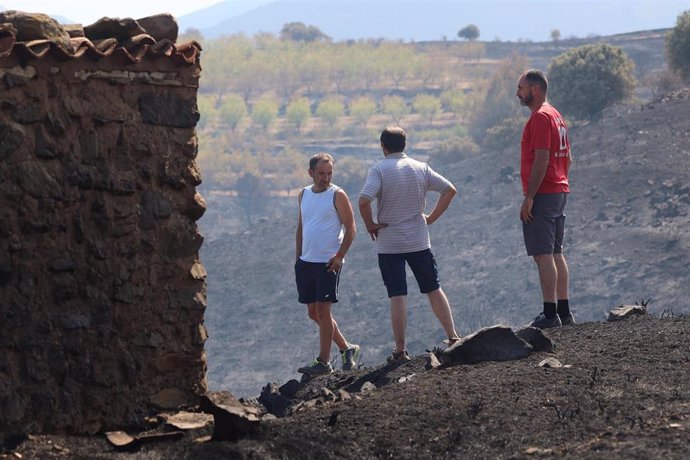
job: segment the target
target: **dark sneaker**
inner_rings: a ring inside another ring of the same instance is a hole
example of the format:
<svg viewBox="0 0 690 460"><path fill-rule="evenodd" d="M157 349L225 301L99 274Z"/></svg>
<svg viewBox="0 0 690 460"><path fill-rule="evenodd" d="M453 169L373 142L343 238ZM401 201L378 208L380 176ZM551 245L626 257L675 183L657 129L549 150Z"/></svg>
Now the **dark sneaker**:
<svg viewBox="0 0 690 460"><path fill-rule="evenodd" d="M411 359L407 351L408 350L395 351L395 349L392 353L392 355L387 358L387 362L390 363L404 363L410 361Z"/></svg>
<svg viewBox="0 0 690 460"><path fill-rule="evenodd" d="M359 360L360 354L360 346L355 344L350 344L349 348L341 352L342 366L342 370L345 371L356 369Z"/></svg>
<svg viewBox="0 0 690 460"><path fill-rule="evenodd" d="M561 321L558 315L552 318L548 318L542 313L534 319L529 325L530 326L535 327L540 329L544 329L558 327L562 325Z"/></svg>
<svg viewBox="0 0 690 460"><path fill-rule="evenodd" d="M312 377L322 375L329 374L333 372L333 370L330 363L324 363L318 358L306 366L299 368L298 372L305 374L307 374Z"/></svg>
<svg viewBox="0 0 690 460"><path fill-rule="evenodd" d="M575 325L576 323L574 317L572 313L570 313L565 317L560 317L561 322L562 326L566 326Z"/></svg>

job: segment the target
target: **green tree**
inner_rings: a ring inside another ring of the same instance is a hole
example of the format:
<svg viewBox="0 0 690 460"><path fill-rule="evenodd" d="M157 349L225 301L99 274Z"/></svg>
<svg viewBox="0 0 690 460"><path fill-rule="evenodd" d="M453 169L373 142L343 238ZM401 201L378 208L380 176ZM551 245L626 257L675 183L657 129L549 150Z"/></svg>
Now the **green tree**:
<svg viewBox="0 0 690 460"><path fill-rule="evenodd" d="M563 113L579 118L597 119L604 109L631 96L636 85L633 75L634 63L621 48L604 43L587 45L572 49L554 58L548 68L549 88L548 92L549 98Z"/></svg>
<svg viewBox="0 0 690 460"><path fill-rule="evenodd" d="M383 107L383 112L387 115L391 116L395 123L399 123L402 117L410 112L410 110L405 101L402 97L398 96L388 96L383 99L382 103Z"/></svg>
<svg viewBox="0 0 690 460"><path fill-rule="evenodd" d="M219 111L220 121L231 128L234 132L239 123L247 116L247 108L243 98L236 94L232 93L224 96Z"/></svg>
<svg viewBox="0 0 690 460"><path fill-rule="evenodd" d="M269 125L274 121L277 116L279 105L275 98L269 95L263 95L254 105L251 116L253 122L261 126L264 131L267 131Z"/></svg>
<svg viewBox="0 0 690 460"><path fill-rule="evenodd" d="M252 216L265 206L265 199L266 191L261 177L250 172L244 172L236 181L233 187L236 192L240 206L243 211L249 227L252 227Z"/></svg>
<svg viewBox="0 0 690 460"><path fill-rule="evenodd" d="M441 101L436 97L426 94L419 94L413 99L412 104L415 111L420 114L422 118L427 120L429 123L433 123L433 118L442 111Z"/></svg>
<svg viewBox="0 0 690 460"><path fill-rule="evenodd" d="M288 122L295 126L296 129L299 133L305 121L308 120L311 115L310 101L305 97L301 97L290 102L287 106L285 115Z"/></svg>
<svg viewBox="0 0 690 460"><path fill-rule="evenodd" d="M293 22L287 23L281 28L280 35L281 40L310 42L317 41L329 41L332 39L315 26L308 26L303 23L298 21L299 22Z"/></svg>
<svg viewBox="0 0 690 460"><path fill-rule="evenodd" d="M555 42L558 42L561 38L561 33L559 29L552 29L550 33L550 35L551 39Z"/></svg>
<svg viewBox="0 0 690 460"><path fill-rule="evenodd" d="M211 120L216 117L217 113L215 106L212 99L208 97L199 97L197 100L197 104L200 115L200 118L196 128L203 129L210 125Z"/></svg>
<svg viewBox="0 0 690 460"><path fill-rule="evenodd" d="M473 142L469 136L462 137L454 137L441 142L431 154L430 163L434 166L453 164L463 160L477 156L480 151L479 146Z"/></svg>
<svg viewBox="0 0 690 460"><path fill-rule="evenodd" d="M680 74L686 82L690 82L690 10L682 13L678 16L675 27L667 33L665 44L665 50L669 65L671 70Z"/></svg>
<svg viewBox="0 0 690 460"><path fill-rule="evenodd" d="M328 97L320 102L316 110L316 115L323 120L330 126L334 126L344 113L344 105L341 100L335 97Z"/></svg>
<svg viewBox="0 0 690 460"><path fill-rule="evenodd" d="M350 104L350 115L365 128L369 119L376 113L377 106L375 101L369 97L365 96L361 96L354 100Z"/></svg>
<svg viewBox="0 0 690 460"><path fill-rule="evenodd" d="M494 126L501 124L505 119L526 114L520 106L515 95L517 83L520 75L528 66L527 58L520 55L511 55L510 57L500 62L496 70L486 86L482 91L483 95L472 114L470 121L470 131L474 141L481 145L485 143L487 130Z"/></svg>
<svg viewBox="0 0 690 460"><path fill-rule="evenodd" d="M467 108L468 104L468 99L463 90L459 89L452 89L443 92L440 96L442 104L444 105L447 111L451 112L455 117L459 114L464 112Z"/></svg>
<svg viewBox="0 0 690 460"><path fill-rule="evenodd" d="M177 42L182 43L192 41L196 41L200 43L204 41L204 37L200 29L191 27L185 30L178 38Z"/></svg>
<svg viewBox="0 0 690 460"><path fill-rule="evenodd" d="M352 197L360 191L366 179L368 172L368 167L363 161L352 156L345 156L340 159L339 158L334 166L334 171L335 181L339 186L343 187L349 196Z"/></svg>
<svg viewBox="0 0 690 460"><path fill-rule="evenodd" d="M464 39L468 41L473 41L479 38L480 34L480 31L477 25L469 24L458 31L457 36Z"/></svg>

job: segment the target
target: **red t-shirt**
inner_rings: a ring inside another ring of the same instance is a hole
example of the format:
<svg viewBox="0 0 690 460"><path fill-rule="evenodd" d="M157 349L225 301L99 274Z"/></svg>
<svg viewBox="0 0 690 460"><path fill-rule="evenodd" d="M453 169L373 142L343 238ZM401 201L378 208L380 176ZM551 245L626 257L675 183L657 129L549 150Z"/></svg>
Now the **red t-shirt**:
<svg viewBox="0 0 690 460"><path fill-rule="evenodd" d="M570 148L568 132L564 119L554 107L546 103L532 113L523 131L521 143L521 176L524 194L527 194L528 183L535 157L535 150L540 149L549 149L549 164L543 181L537 192L539 194L569 192L568 171L569 166Z"/></svg>

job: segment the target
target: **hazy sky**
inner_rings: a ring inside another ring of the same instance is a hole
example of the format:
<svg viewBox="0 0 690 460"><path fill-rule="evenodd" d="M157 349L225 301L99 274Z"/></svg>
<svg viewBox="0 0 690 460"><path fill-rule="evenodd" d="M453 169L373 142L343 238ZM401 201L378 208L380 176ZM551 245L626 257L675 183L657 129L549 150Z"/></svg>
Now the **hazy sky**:
<svg viewBox="0 0 690 460"><path fill-rule="evenodd" d="M80 24L90 24L105 16L122 18L126 17L139 18L160 13L170 13L178 17L221 2L222 0L115 0L106 1L92 0L81 1L71 0L0 0L1 9L11 9L29 12L37 12L61 16Z"/></svg>

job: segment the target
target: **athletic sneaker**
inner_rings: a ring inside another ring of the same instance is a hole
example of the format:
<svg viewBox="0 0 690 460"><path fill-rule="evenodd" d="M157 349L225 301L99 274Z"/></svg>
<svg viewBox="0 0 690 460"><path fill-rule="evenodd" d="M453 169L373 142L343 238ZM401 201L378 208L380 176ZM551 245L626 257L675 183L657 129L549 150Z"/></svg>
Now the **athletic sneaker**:
<svg viewBox="0 0 690 460"><path fill-rule="evenodd" d="M574 317L574 316L571 311L566 317L560 317L561 322L562 326L566 326L575 325L576 323Z"/></svg>
<svg viewBox="0 0 690 460"><path fill-rule="evenodd" d="M329 363L324 363L318 358L306 366L299 368L298 372L305 374L307 374L312 377L322 375L333 373L333 369Z"/></svg>
<svg viewBox="0 0 690 460"><path fill-rule="evenodd" d="M407 350L404 349L400 351L393 351L391 356L388 357L387 360L388 363L402 363L410 361L411 359L407 351Z"/></svg>
<svg viewBox="0 0 690 460"><path fill-rule="evenodd" d="M357 365L360 355L360 346L355 344L350 344L350 347L345 350L341 352L342 366L342 370L345 371L356 369Z"/></svg>
<svg viewBox="0 0 690 460"><path fill-rule="evenodd" d="M535 327L540 329L544 329L558 327L562 325L560 318L557 314L552 318L548 318L542 313L536 317L529 325L530 326Z"/></svg>

